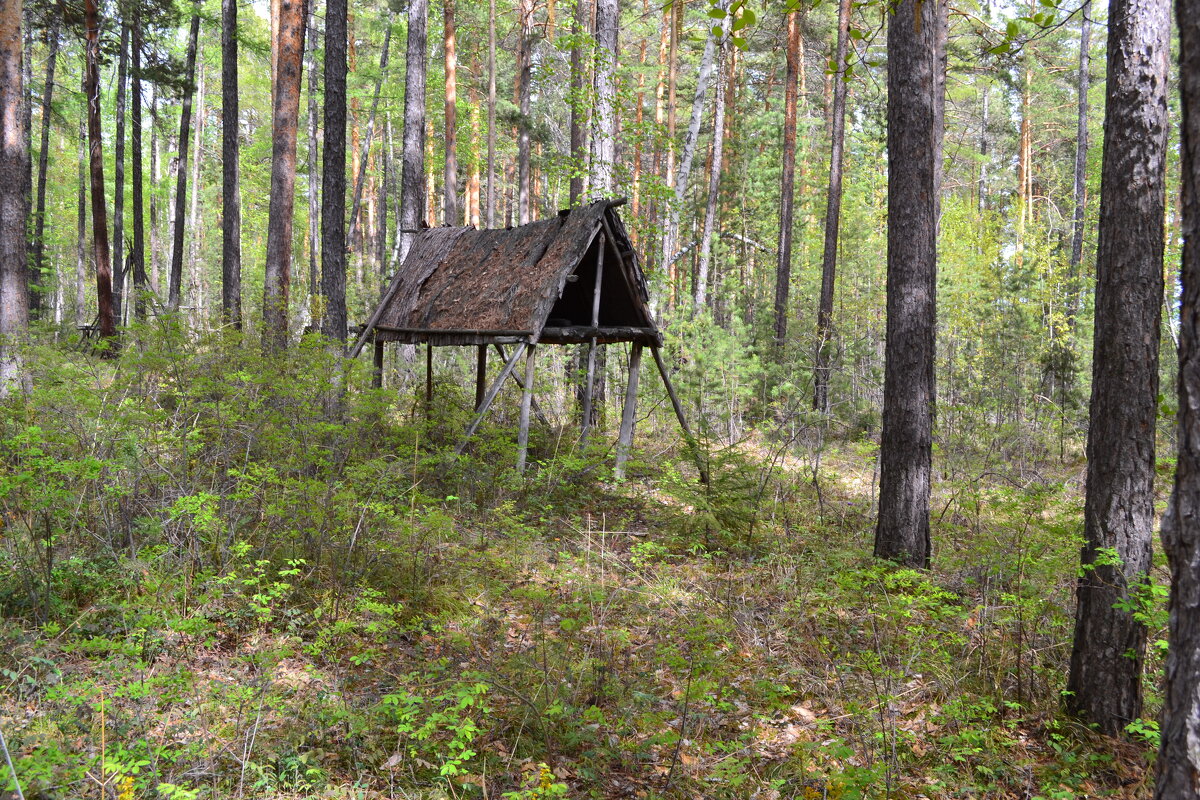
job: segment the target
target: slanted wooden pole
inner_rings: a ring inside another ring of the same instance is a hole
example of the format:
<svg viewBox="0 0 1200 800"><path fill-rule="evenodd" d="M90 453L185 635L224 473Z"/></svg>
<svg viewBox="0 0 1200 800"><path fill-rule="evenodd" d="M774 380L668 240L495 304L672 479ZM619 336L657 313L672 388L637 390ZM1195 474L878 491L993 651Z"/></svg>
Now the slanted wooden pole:
<svg viewBox="0 0 1200 800"><path fill-rule="evenodd" d="M643 347L642 343L634 342L631 348L628 377L616 453L616 463L614 473L617 480L623 480L625 476L625 462L627 461L632 442L635 418L640 363Z"/></svg>
<svg viewBox="0 0 1200 800"><path fill-rule="evenodd" d="M475 410L478 411L482 403L486 390L486 373L487 351L486 345L479 345L477 349L476 381L475 402Z"/></svg>
<svg viewBox="0 0 1200 800"><path fill-rule="evenodd" d="M473 436L487 411L494 401L505 381L512 371L518 359L528 345L524 343L520 343L505 363L499 375L493 380L475 417L465 433L463 439L455 451L456 455L461 454L469 440Z"/></svg>
<svg viewBox="0 0 1200 800"><path fill-rule="evenodd" d="M651 345L651 350L661 377L684 435L685 440L692 452L702 482L706 484L710 481L707 468L704 463L697 443L684 414L683 409L673 386L657 345Z"/></svg>
<svg viewBox="0 0 1200 800"><path fill-rule="evenodd" d="M524 472L527 458L530 410L531 406L536 352L536 345L530 344L527 349L526 354L524 388L522 396L518 436L518 447L517 468L518 472Z"/></svg>
<svg viewBox="0 0 1200 800"><path fill-rule="evenodd" d="M590 339L581 426L581 441L586 439L591 422L593 399L597 340L594 336ZM599 316L601 289L603 273L606 238L604 234L600 233L597 238L599 243L593 296L591 326L596 329L599 324Z"/></svg>
<svg viewBox="0 0 1200 800"><path fill-rule="evenodd" d="M373 388L380 389L383 385L384 353L385 342L377 339L374 343L374 358L373 381Z"/></svg>
<svg viewBox="0 0 1200 800"><path fill-rule="evenodd" d="M425 415L428 420L431 415L433 396L433 347L432 343L427 343L426 352L426 377L425 400Z"/></svg>

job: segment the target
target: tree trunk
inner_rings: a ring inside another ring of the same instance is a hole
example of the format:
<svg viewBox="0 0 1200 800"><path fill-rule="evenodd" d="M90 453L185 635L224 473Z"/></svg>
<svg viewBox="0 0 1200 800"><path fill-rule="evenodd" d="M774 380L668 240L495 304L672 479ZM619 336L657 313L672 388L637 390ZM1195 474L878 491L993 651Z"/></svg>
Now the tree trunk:
<svg viewBox="0 0 1200 800"><path fill-rule="evenodd" d="M487 149L487 200L486 219L488 228L495 228L495 204L496 200L495 183L496 179L494 157L495 146L496 78L496 65L495 0L489 0L488 45L488 122Z"/></svg>
<svg viewBox="0 0 1200 800"><path fill-rule="evenodd" d="M444 0L444 52L445 84L445 143L443 220L446 225L458 225L457 134L457 98L456 75L457 67L455 17L455 0Z"/></svg>
<svg viewBox="0 0 1200 800"><path fill-rule="evenodd" d="M320 211L318 196L319 178L318 153L320 138L318 120L319 115L316 47L317 41L316 0L309 5L305 48L307 64L305 68L308 75L307 109L308 125L307 169L308 229L308 274L307 289L310 313L313 298L318 292L318 266Z"/></svg>
<svg viewBox="0 0 1200 800"><path fill-rule="evenodd" d="M46 188L49 152L53 89L59 43L57 23L53 22L46 32L48 50L45 81L41 107L41 128L37 178L36 210L34 217L35 231L33 239L33 257L30 264L29 287L29 307L32 314L41 309L44 290L42 284L42 272L44 267Z"/></svg>
<svg viewBox="0 0 1200 800"><path fill-rule="evenodd" d="M369 113L366 134L358 156L358 165L354 188L351 210L346 238L350 243L350 248L354 250L359 228L358 220L365 176L368 171L368 161L374 133L376 117L383 84L387 71L389 57L392 23L390 12L386 22L384 42L382 46L378 79L375 86L371 108Z"/></svg>
<svg viewBox="0 0 1200 800"><path fill-rule="evenodd" d="M1181 277L1183 289L1180 318L1178 396L1178 453L1174 490L1163 520L1162 539L1171 574L1169 610L1169 647L1166 664L1163 709L1155 800L1200 800L1200 675L1200 464L1200 0L1178 0L1176 8L1180 35L1181 155L1183 250Z"/></svg>
<svg viewBox="0 0 1200 800"><path fill-rule="evenodd" d="M888 17L888 69L887 118L888 184L887 304L884 400L881 441L879 514L873 554L920 568L930 564L929 506L931 483L932 430L935 398L936 252L944 114L946 5L940 1L902 0Z"/></svg>
<svg viewBox="0 0 1200 800"><path fill-rule="evenodd" d="M408 11L408 26L406 54L405 104L401 180L402 202L397 234L399 263L403 263L414 236L413 232L420 226L424 204L425 101L426 77L426 53L428 0L411 0Z"/></svg>
<svg viewBox="0 0 1200 800"><path fill-rule="evenodd" d="M520 27L518 44L517 67L519 121L518 136L518 225L524 225L530 221L530 185L531 181L530 154L530 114L532 70L533 26L533 0L518 0Z"/></svg>
<svg viewBox="0 0 1200 800"><path fill-rule="evenodd" d="M619 9L617 0L596 0L596 42L594 76L594 131L590 156L595 195L611 196L615 186L616 150L616 72L618 53L618 39Z"/></svg>
<svg viewBox="0 0 1200 800"><path fill-rule="evenodd" d="M715 89L712 148L706 207L698 257L696 288L693 299L693 308L698 313L709 303L708 291L711 244L717 216L720 180L722 168L725 127L725 95L722 82L730 78L725 72L723 53L723 43L729 34L733 13L725 17L722 36L722 44L717 47L718 72ZM727 11L730 4L724 4Z"/></svg>
<svg viewBox="0 0 1200 800"><path fill-rule="evenodd" d="M788 310L792 261L791 257L794 221L795 160L797 129L797 103L801 38L800 11L794 10L787 13L786 48L786 76L784 88L784 116L779 243L777 255L774 308L774 337L776 347L782 350L786 340Z"/></svg>
<svg viewBox="0 0 1200 800"><path fill-rule="evenodd" d="M1086 175L1088 144L1088 117L1089 107L1088 94L1090 82L1090 24L1091 0L1085 0L1081 10L1080 50L1079 57L1077 134L1074 171L1074 211L1072 229L1072 246L1069 264L1067 310L1068 325L1073 327L1078 308L1079 296L1079 273L1082 257L1086 203Z"/></svg>
<svg viewBox="0 0 1200 800"><path fill-rule="evenodd" d="M159 123L157 111L157 93L152 83L151 94L151 140L150 144L151 178L151 187L149 208L150 214L150 290L159 298L161 269L160 214L160 207L158 195L158 187L161 179L159 143L158 134Z"/></svg>
<svg viewBox="0 0 1200 800"><path fill-rule="evenodd" d="M144 229L145 231L143 173L141 52L142 43L139 11L135 11L132 33L131 69L132 77L131 108L131 166L132 188L133 246L130 256L133 286L133 319L145 318L145 302L146 282Z"/></svg>
<svg viewBox="0 0 1200 800"><path fill-rule="evenodd" d="M576 0L573 21L573 40L570 57L571 95L570 108L570 159L569 206L574 207L580 203L583 192L586 161L584 154L585 140L585 124L587 117L587 102L584 95L583 33L588 30L587 13L587 0Z"/></svg>
<svg viewBox="0 0 1200 800"><path fill-rule="evenodd" d="M99 328L102 339L116 336L112 295L112 277L104 189L99 70L100 52L100 24L97 0L85 0L86 53L85 62L85 96L87 100L87 122L89 147L92 221L95 254Z"/></svg>
<svg viewBox="0 0 1200 800"><path fill-rule="evenodd" d="M710 32L707 38L701 61L688 131L681 156L681 161L674 185L674 199L671 205L663 241L663 263L671 263L676 254L680 215L686 195L688 181L697 143L699 138L704 103L713 71L714 61L718 47L717 39Z"/></svg>
<svg viewBox="0 0 1200 800"><path fill-rule="evenodd" d="M25 114L13 112L26 102L23 81L22 0L0 0L0 118L7 122L0 131L0 399L30 388L22 351L28 328L28 306L27 221L29 209L29 197L26 190L30 167Z"/></svg>
<svg viewBox="0 0 1200 800"><path fill-rule="evenodd" d="M171 312L178 312L181 300L184 236L185 228L184 221L187 193L187 169L193 97L196 71L196 55L200 20L198 3L193 12L186 56L185 75L185 86L182 102L178 148L172 255L168 280L168 307Z"/></svg>
<svg viewBox="0 0 1200 800"><path fill-rule="evenodd" d="M836 59L836 74L834 78L829 182L824 233L821 292L819 302L814 374L814 409L825 414L830 412L829 386L831 353L830 346L833 329L832 321L842 190L843 157L847 84L845 78L848 43L849 18L851 7L850 0L841 0L839 7Z"/></svg>
<svg viewBox="0 0 1200 800"><path fill-rule="evenodd" d="M205 229L199 225L200 168L202 157L201 145L205 120L205 76L202 64L198 69L198 80L196 112L196 123L193 134L192 181L193 188L190 199L189 226L191 233L189 248L189 291L192 309L189 315L192 330L196 331L204 329L204 297L199 255Z"/></svg>
<svg viewBox="0 0 1200 800"><path fill-rule="evenodd" d="M114 317L119 323L123 318L123 312L125 287L124 224L126 87L128 67L129 25L122 21L115 104L116 120L116 132L114 148L113 250L114 254L113 279L113 297Z"/></svg>
<svg viewBox="0 0 1200 800"><path fill-rule="evenodd" d="M321 293L324 298L324 313L321 324L324 335L343 343L347 335L346 281L347 264L345 213L347 104L346 100L348 9L346 0L327 0L325 19L324 102L323 170L321 192ZM361 190L360 182L356 187L356 196Z"/></svg>
<svg viewBox="0 0 1200 800"><path fill-rule="evenodd" d="M238 79L237 0L222 0L222 255L222 313L224 322L233 325L235 329L241 329L241 226L239 144L239 96Z"/></svg>
<svg viewBox="0 0 1200 800"><path fill-rule="evenodd" d="M86 274L88 258L86 233L87 223L86 190L87 184L86 109L79 122L79 143L77 173L78 173L77 218L75 301L74 305L75 323L77 327L86 325L89 321L86 317Z"/></svg>
<svg viewBox="0 0 1200 800"><path fill-rule="evenodd" d="M1151 564L1160 315L1163 293L1165 174L1168 122L1167 89L1170 25L1168 0L1114 0L1110 5L1106 99L1095 308L1094 359L1088 443L1084 533L1073 648L1067 685L1067 709L1108 734L1118 734L1142 713L1142 667L1147 629L1127 610L1116 608L1138 594Z"/></svg>
<svg viewBox="0 0 1200 800"><path fill-rule="evenodd" d="M263 313L264 317L263 350L278 350L286 347L288 335L288 300L290 287L292 235L298 118L302 72L302 61L306 15L304 0L280 0L278 47L278 75L273 112L271 181L265 267Z"/></svg>

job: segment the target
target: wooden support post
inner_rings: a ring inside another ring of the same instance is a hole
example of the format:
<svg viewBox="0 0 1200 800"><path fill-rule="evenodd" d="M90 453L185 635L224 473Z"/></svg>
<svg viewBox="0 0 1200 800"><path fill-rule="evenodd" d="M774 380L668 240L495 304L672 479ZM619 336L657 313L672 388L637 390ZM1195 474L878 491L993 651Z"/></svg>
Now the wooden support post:
<svg viewBox="0 0 1200 800"><path fill-rule="evenodd" d="M487 411L494 401L505 381L512 371L518 359L528 345L520 342L513 353L506 361L499 375L494 379L485 396L482 405L478 410L475 417L465 433L463 439L455 451L456 455L461 454L469 440L473 436Z"/></svg>
<svg viewBox="0 0 1200 800"><path fill-rule="evenodd" d="M536 398L537 397L531 397L531 408L533 413L537 418L540 424L547 428L551 428L550 423L543 413ZM511 376L521 390L524 391L525 383L521 377L514 371ZM507 361L507 356L502 346L496 343L494 346L501 358Z"/></svg>
<svg viewBox="0 0 1200 800"><path fill-rule="evenodd" d="M616 463L614 473L617 480L623 480L625 476L625 462L627 461L632 442L635 418L640 363L643 347L642 343L634 342L631 347L628 377L616 453Z"/></svg>
<svg viewBox="0 0 1200 800"><path fill-rule="evenodd" d="M383 387L384 354L384 349L385 343L379 339L374 342L374 358L373 381L373 387L379 389Z"/></svg>
<svg viewBox="0 0 1200 800"><path fill-rule="evenodd" d="M661 377L684 435L685 440L692 452L702 482L706 484L710 481L707 468L703 461L698 444L688 424L681 404L673 386L657 345L651 345L651 350Z"/></svg>
<svg viewBox="0 0 1200 800"><path fill-rule="evenodd" d="M433 347L432 343L427 343L426 350L426 376L425 399L425 416L428 420L431 415L433 396Z"/></svg>
<svg viewBox="0 0 1200 800"><path fill-rule="evenodd" d="M594 386L597 340L595 336L590 338L584 396L580 437L582 441L586 439L591 422ZM596 266L592 310L591 326L596 329L599 324L599 315L601 288L603 273L606 238L601 232L597 237L599 244Z"/></svg>
<svg viewBox="0 0 1200 800"><path fill-rule="evenodd" d="M518 436L518 445L517 468L518 472L524 472L526 466L528 443L530 410L531 406L536 352L536 345L530 344L527 349L526 356L524 387L522 395Z"/></svg>
<svg viewBox="0 0 1200 800"><path fill-rule="evenodd" d="M475 402L475 409L477 413L483 401L486 389L486 373L487 351L486 345L479 345L477 349L476 381Z"/></svg>

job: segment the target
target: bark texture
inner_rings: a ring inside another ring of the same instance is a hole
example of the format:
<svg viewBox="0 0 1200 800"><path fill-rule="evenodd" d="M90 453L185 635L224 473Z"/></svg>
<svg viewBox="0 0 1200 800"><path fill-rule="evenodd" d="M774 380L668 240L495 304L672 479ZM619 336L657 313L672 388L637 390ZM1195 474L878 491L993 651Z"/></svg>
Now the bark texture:
<svg viewBox="0 0 1200 800"><path fill-rule="evenodd" d="M172 253L168 279L168 307L173 312L178 310L181 302L184 236L185 230L184 219L187 194L187 167L193 97L195 85L195 69L200 20L198 4L193 12L186 56L185 75L186 84L181 108L177 181L175 199Z"/></svg>
<svg viewBox="0 0 1200 800"><path fill-rule="evenodd" d="M102 339L116 336L113 308L111 263L107 227L107 210L105 204L100 99L99 63L100 59L100 24L97 0L85 0L85 26L86 36L85 59L85 95L87 102L87 121L90 171L90 190L97 290L99 331Z"/></svg>
<svg viewBox="0 0 1200 800"><path fill-rule="evenodd" d="M1160 307L1162 303L1169 35L1169 0L1114 0L1110 6L1104 142L1098 248L1093 375L1087 455L1088 463L1082 576L1078 584L1075 632L1067 686L1067 709L1109 734L1118 734L1142 712L1142 669L1147 630L1130 613L1113 607L1144 580L1151 561Z"/></svg>
<svg viewBox="0 0 1200 800"><path fill-rule="evenodd" d="M42 272L44 265L46 188L50 140L50 122L56 65L59 43L57 23L53 22L46 32L47 48L46 75L42 98L40 146L37 173L36 208L34 218L33 257L30 264L29 289L31 312L35 312L42 307Z"/></svg>
<svg viewBox="0 0 1200 800"><path fill-rule="evenodd" d="M880 496L874 555L924 568L930 563L929 502L931 483L931 455L935 397L936 251L944 113L946 6L942 0L902 0L888 16L888 83L887 122L888 182L887 311L884 397L880 458Z"/></svg>
<svg viewBox="0 0 1200 800"><path fill-rule="evenodd" d="M222 313L224 321L240 330L241 324L241 221L239 155L239 107L238 82L237 0L222 0L222 257Z"/></svg>
<svg viewBox="0 0 1200 800"><path fill-rule="evenodd" d="M344 342L347 336L345 195L346 191L346 88L348 13L347 0L327 0L325 19L324 102L323 164L321 198L321 292L325 299L322 332L328 337Z"/></svg>
<svg viewBox="0 0 1200 800"><path fill-rule="evenodd" d="M29 154L25 139L26 125L22 76L23 46L21 31L22 0L1 0L0 5L0 399L28 387L21 350L28 326L28 286L26 225L30 200L25 190L30 167Z"/></svg>
<svg viewBox="0 0 1200 800"><path fill-rule="evenodd" d="M116 133L114 147L114 182L113 237L114 264L113 275L113 296L114 314L117 321L123 320L125 284L124 210L125 182L125 137L126 89L128 66L129 26L123 23L121 27L120 46L115 104L116 120Z"/></svg>
<svg viewBox="0 0 1200 800"><path fill-rule="evenodd" d="M1157 761L1156 800L1197 800L1200 796L1200 0L1176 0L1177 17L1180 36L1181 148L1182 211L1184 244L1181 275L1183 288L1180 318L1178 395L1178 456L1173 494L1163 521L1162 540L1170 568L1169 637L1159 755Z"/></svg>
<svg viewBox="0 0 1200 800"><path fill-rule="evenodd" d="M458 192L457 139L457 67L455 13L455 0L444 0L444 44L445 98L444 106L445 124L444 193L443 212L443 220L446 225L459 225Z"/></svg>
<svg viewBox="0 0 1200 800"><path fill-rule="evenodd" d="M788 12L786 23L786 76L784 90L784 119L780 209L780 232L777 256L774 307L774 335L776 347L782 348L786 340L788 303L790 293L791 257L793 233L796 140L797 130L797 104L801 37L800 12L796 10Z"/></svg>
<svg viewBox="0 0 1200 800"><path fill-rule="evenodd" d="M426 53L428 0L410 0L408 11L408 26L406 52L405 104L401 175L401 207L397 236L399 263L403 263L422 217L424 205L425 98L426 80Z"/></svg>
<svg viewBox="0 0 1200 800"><path fill-rule="evenodd" d="M145 318L145 295L147 288L145 265L143 166L141 52L142 40L140 30L140 18L135 10L131 47L131 156L133 245L130 255L132 278L133 300L132 310L134 319Z"/></svg>
<svg viewBox="0 0 1200 800"><path fill-rule="evenodd" d="M302 76L302 61L305 26L305 3L301 0L280 0L277 72L278 78L274 92L272 161L263 309L264 322L263 345L265 350L281 349L286 346L288 334L288 302L290 285L294 194L296 171L298 117Z"/></svg>
<svg viewBox="0 0 1200 800"><path fill-rule="evenodd" d="M591 159L595 194L609 196L615 187L616 149L616 70L618 54L618 33L619 11L617 0L596 0L596 42L594 79L595 107Z"/></svg>

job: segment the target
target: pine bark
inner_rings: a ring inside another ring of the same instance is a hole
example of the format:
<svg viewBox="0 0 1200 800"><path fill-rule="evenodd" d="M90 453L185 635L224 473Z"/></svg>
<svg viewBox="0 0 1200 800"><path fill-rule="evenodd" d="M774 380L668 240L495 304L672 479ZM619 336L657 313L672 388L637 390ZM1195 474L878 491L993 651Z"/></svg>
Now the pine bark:
<svg viewBox="0 0 1200 800"><path fill-rule="evenodd" d="M325 17L324 104L321 204L321 292L324 297L324 315L321 323L323 334L343 343L347 336L346 279L346 237L345 218L347 105L346 92L348 13L347 0L328 0Z"/></svg>
<svg viewBox="0 0 1200 800"><path fill-rule="evenodd" d="M847 85L845 75L849 37L850 0L841 0L839 5L838 34L835 57L837 73L834 77L832 117L830 168L824 234L821 289L818 311L814 375L814 409L827 414L830 410L829 386L831 353L830 346L833 330L833 307L842 193L843 160Z"/></svg>
<svg viewBox="0 0 1200 800"><path fill-rule="evenodd" d="M305 47L306 57L306 70L308 77L307 102L307 189L308 211L308 272L307 291L310 298L316 295L318 290L318 263L320 224L318 151L319 147L319 118L316 46L317 42L316 7L318 3L314 0L309 6Z"/></svg>
<svg viewBox="0 0 1200 800"><path fill-rule="evenodd" d="M238 61L237 22L237 0L222 0L222 286L222 315L225 323L241 329L241 231Z"/></svg>
<svg viewBox="0 0 1200 800"><path fill-rule="evenodd" d="M55 20L46 31L47 57L45 82L42 96L40 145L37 172L36 206L34 217L33 255L30 264L29 286L29 306L31 314L35 314L42 308L44 290L42 284L42 273L44 269L46 189L49 156L52 101L59 42L57 22Z"/></svg>
<svg viewBox="0 0 1200 800"><path fill-rule="evenodd" d="M931 485L932 432L935 400L936 252L944 113L946 6L942 0L902 0L888 16L888 69L887 130L888 177L887 310L884 395L880 459L879 514L875 537L874 556L925 568L930 562L929 505Z"/></svg>
<svg viewBox="0 0 1200 800"><path fill-rule="evenodd" d="M398 222L397 240L399 244L398 255L401 264L406 257L415 232L420 224L424 207L425 98L426 80L426 56L428 0L411 0L408 11L408 27L406 53L406 83L401 175L401 212Z"/></svg>
<svg viewBox="0 0 1200 800"><path fill-rule="evenodd" d="M487 170L486 223L488 228L495 228L496 180L495 166L496 84L496 59L495 0L489 0L488 45L488 103Z"/></svg>
<svg viewBox="0 0 1200 800"><path fill-rule="evenodd" d="M594 134L592 140L591 160L595 194L609 196L615 187L616 149L616 69L618 54L618 39L619 9L617 0L596 0L596 42L594 76Z"/></svg>
<svg viewBox="0 0 1200 800"><path fill-rule="evenodd" d="M191 126L192 109L196 70L196 58L200 20L198 3L194 8L189 35L185 68L185 87L182 101L178 149L172 254L168 280L168 307L171 312L177 312L181 302L184 238L185 229L184 220L187 196L188 154Z"/></svg>
<svg viewBox="0 0 1200 800"><path fill-rule="evenodd" d="M0 127L0 399L29 388L22 350L28 327L28 306L27 221L29 209L29 196L25 189L30 169L29 151L26 140L26 119L24 114L13 112L26 103L23 80L22 0L0 0L0 119L3 123Z"/></svg>
<svg viewBox="0 0 1200 800"><path fill-rule="evenodd" d="M277 73L272 124L272 160L263 307L264 325L263 350L278 350L286 347L288 335L288 301L290 288L292 235L297 149L297 136L306 12L304 0L280 0Z"/></svg>
<svg viewBox="0 0 1200 800"><path fill-rule="evenodd" d="M98 0L85 0L85 24L86 36L85 59L85 95L87 102L87 120L90 172L90 189L98 306L99 333L102 338L113 338L116 334L112 294L112 276L104 188L99 69L100 55L100 26Z"/></svg>
<svg viewBox="0 0 1200 800"><path fill-rule="evenodd" d="M1181 277L1183 292L1180 314L1177 436L1178 446L1174 491L1163 519L1162 539L1171 574L1168 632L1169 645L1166 666L1159 755L1156 761L1156 800L1200 800L1200 0L1177 0L1176 12L1180 36L1181 156L1183 251Z"/></svg>
<svg viewBox="0 0 1200 800"><path fill-rule="evenodd" d="M786 76L784 90L784 115L779 242L776 267L774 309L774 340L777 348L782 348L786 340L792 257L792 247L794 220L795 166L797 128L797 101L802 31L800 24L800 11L794 10L787 13L786 28Z"/></svg>
<svg viewBox="0 0 1200 800"><path fill-rule="evenodd" d="M113 251L114 255L113 282L113 303L115 319L119 322L123 319L125 284L124 211L125 183L125 155L126 89L128 67L129 25L123 22L121 26L120 46L115 104L116 130L114 149Z"/></svg>
<svg viewBox="0 0 1200 800"><path fill-rule="evenodd" d="M89 321L86 317L86 274L88 258L86 233L87 229L87 218L86 189L88 184L87 165L86 108L79 122L77 173L78 189L76 206L77 224L74 315L76 327L86 325Z"/></svg>
<svg viewBox="0 0 1200 800"><path fill-rule="evenodd" d="M1110 6L1104 135L1095 310L1094 359L1087 456L1088 462L1084 533L1073 648L1067 684L1067 709L1109 734L1118 734L1141 714L1146 628L1128 611L1113 607L1137 592L1150 567L1154 514L1153 489L1158 380L1158 356L1163 279L1166 144L1168 129L1167 87L1170 25L1168 0L1115 0Z"/></svg>

